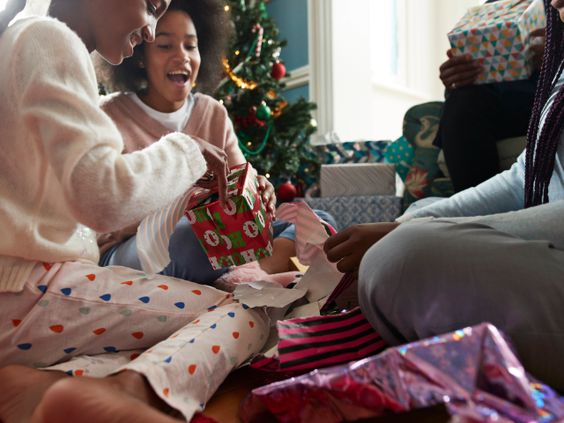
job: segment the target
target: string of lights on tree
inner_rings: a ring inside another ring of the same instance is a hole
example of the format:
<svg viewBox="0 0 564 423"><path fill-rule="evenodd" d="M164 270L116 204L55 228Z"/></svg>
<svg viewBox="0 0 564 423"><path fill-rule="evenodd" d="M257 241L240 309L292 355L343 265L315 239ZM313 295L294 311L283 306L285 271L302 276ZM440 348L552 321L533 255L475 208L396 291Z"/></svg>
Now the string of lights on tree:
<svg viewBox="0 0 564 423"><path fill-rule="evenodd" d="M287 42L279 39L279 31L273 20L269 17L265 0L226 0L225 11L230 13L235 27L235 35L230 49L224 60L225 77L216 92L216 97L224 104L234 124L240 147L249 162L262 174L268 177L277 189L278 198L282 201L289 201L298 195L314 181L319 169L319 160L309 142L309 137L316 131L316 123L311 114L315 108L314 104L302 98L294 102L287 102L281 93L285 87L283 79L287 75L286 68L280 58L280 52Z"/></svg>

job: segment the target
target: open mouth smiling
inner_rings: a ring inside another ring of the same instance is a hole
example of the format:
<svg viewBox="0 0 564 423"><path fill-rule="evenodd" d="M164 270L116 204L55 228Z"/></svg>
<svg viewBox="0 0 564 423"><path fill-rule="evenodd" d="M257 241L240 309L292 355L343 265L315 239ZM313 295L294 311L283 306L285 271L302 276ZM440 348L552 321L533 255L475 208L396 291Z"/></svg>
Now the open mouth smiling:
<svg viewBox="0 0 564 423"><path fill-rule="evenodd" d="M190 72L189 72L185 70L176 70L171 72L167 73L167 78L173 82L177 84L185 85L188 81L190 77Z"/></svg>

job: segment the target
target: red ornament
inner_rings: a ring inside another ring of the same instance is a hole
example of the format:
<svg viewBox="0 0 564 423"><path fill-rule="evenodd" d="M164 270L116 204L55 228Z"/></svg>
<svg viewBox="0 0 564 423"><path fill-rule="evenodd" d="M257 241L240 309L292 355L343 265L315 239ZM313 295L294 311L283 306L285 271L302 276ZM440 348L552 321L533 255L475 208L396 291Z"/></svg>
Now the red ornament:
<svg viewBox="0 0 564 423"><path fill-rule="evenodd" d="M276 80L281 80L286 74L286 67L280 62L276 62L273 66L271 72L271 76Z"/></svg>
<svg viewBox="0 0 564 423"><path fill-rule="evenodd" d="M278 187L276 195L278 200L282 202L288 202L293 201L297 194L297 190L296 186L289 181L283 183Z"/></svg>

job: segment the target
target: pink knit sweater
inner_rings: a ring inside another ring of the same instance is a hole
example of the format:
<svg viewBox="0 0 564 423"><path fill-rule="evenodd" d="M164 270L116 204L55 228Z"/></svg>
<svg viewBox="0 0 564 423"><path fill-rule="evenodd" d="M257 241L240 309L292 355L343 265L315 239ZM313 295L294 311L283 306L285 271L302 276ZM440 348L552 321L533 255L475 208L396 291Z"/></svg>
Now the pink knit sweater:
<svg viewBox="0 0 564 423"><path fill-rule="evenodd" d="M186 126L182 132L190 136L198 137L224 150L228 154L229 167L246 162L245 158L238 146L238 141L225 108L217 101L209 96L197 93L194 97L194 105L189 119ZM122 93L116 93L103 98L100 104L102 108L112 119L120 131L124 141L124 152L131 152L144 149L171 131L149 116L132 100ZM97 235L99 248L102 255L112 246L135 234L138 224L136 224L117 232Z"/></svg>

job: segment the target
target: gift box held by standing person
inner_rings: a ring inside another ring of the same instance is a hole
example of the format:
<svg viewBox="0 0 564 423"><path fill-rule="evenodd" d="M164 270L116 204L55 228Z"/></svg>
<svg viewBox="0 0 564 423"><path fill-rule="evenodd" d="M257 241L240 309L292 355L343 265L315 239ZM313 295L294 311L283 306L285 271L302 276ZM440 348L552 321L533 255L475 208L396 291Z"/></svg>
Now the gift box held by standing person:
<svg viewBox="0 0 564 423"><path fill-rule="evenodd" d="M256 177L256 171L247 163L231 168L228 177L228 193L225 208L221 205L216 190L203 190L192 197L185 212L195 234L199 240L214 269L240 265L268 256L272 253L272 235L270 215L266 211L259 192Z"/></svg>
<svg viewBox="0 0 564 423"><path fill-rule="evenodd" d="M544 28L546 23L544 7L542 0L501 0L496 2L470 8L454 28L448 34L449 42L454 49L456 55L470 54L474 59L482 59L484 70L477 79L476 84L493 82L519 80L529 78L533 71L531 58L532 54L530 48L532 40L530 35L534 30Z"/></svg>

